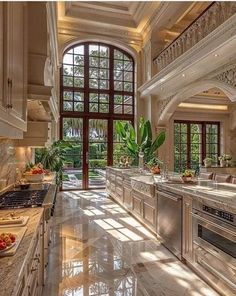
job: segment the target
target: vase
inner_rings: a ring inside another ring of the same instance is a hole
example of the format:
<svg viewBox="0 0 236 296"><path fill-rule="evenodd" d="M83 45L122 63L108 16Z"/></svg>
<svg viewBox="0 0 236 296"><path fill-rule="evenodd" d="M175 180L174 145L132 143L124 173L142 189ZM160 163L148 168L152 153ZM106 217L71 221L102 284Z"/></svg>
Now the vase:
<svg viewBox="0 0 236 296"><path fill-rule="evenodd" d="M220 160L220 167L226 167L226 161L224 160Z"/></svg>
<svg viewBox="0 0 236 296"><path fill-rule="evenodd" d="M212 163L211 161L204 161L204 164L206 168L211 167Z"/></svg>

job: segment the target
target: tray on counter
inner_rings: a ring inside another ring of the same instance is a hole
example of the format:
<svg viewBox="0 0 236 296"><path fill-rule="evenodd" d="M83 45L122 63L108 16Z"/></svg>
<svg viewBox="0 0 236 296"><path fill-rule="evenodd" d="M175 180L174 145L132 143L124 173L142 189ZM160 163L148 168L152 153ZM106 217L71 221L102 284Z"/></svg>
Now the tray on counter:
<svg viewBox="0 0 236 296"><path fill-rule="evenodd" d="M0 223L0 231L1 233L1 229L4 228L10 228L21 227L25 226L28 222L29 218L29 216L23 216L25 217L21 217L23 218L23 222L22 223L10 224L3 224L1 225Z"/></svg>
<svg viewBox="0 0 236 296"><path fill-rule="evenodd" d="M22 240L27 229L27 227L5 227L0 229L0 234L4 232L9 233L9 232L15 235L16 237L16 243L9 249L5 251L1 251L0 253L0 257L11 256L13 256L16 252Z"/></svg>

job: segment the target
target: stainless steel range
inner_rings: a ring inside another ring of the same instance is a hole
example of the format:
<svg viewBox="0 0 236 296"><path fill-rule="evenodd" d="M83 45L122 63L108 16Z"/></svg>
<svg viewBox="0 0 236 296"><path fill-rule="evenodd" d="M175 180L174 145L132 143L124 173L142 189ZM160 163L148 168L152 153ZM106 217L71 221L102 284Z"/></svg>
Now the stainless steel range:
<svg viewBox="0 0 236 296"><path fill-rule="evenodd" d="M205 202L194 200L193 203L193 210L192 214L193 220L193 243L195 262L195 266L200 272L206 276L209 281L225 295L229 296L232 295L236 295L236 214L224 209L224 205L217 204L209 201Z"/></svg>

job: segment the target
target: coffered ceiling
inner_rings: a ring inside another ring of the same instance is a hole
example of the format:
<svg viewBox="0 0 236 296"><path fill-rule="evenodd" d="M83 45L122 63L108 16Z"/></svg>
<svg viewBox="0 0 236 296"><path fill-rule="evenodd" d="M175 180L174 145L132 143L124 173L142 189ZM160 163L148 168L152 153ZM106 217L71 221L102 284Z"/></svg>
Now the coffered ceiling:
<svg viewBox="0 0 236 296"><path fill-rule="evenodd" d="M164 47L175 38L212 2L208 1L206 2L182 1L174 2L168 1L58 1L58 23L59 35L63 36L88 35L106 36L110 38L121 38L130 44L136 45L140 49L144 41L154 34L157 42L162 43Z"/></svg>

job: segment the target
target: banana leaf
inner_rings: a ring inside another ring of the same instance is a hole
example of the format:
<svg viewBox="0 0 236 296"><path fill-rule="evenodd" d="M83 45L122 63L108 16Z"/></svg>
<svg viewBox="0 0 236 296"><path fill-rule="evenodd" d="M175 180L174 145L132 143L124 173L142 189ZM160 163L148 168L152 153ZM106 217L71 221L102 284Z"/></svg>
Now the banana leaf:
<svg viewBox="0 0 236 296"><path fill-rule="evenodd" d="M152 156L155 151L164 143L165 139L165 132L160 132L153 143L152 144L150 148L149 155L150 156Z"/></svg>

